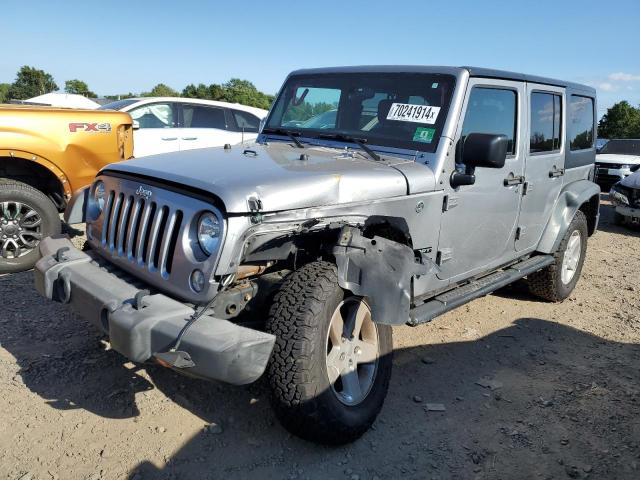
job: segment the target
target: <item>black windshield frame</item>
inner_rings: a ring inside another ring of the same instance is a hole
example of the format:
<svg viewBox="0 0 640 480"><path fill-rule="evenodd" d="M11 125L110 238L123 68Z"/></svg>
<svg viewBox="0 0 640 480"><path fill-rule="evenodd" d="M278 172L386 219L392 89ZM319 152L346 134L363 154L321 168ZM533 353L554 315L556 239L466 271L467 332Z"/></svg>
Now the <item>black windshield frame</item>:
<svg viewBox="0 0 640 480"><path fill-rule="evenodd" d="M435 152L448 116L454 91L456 86L456 77L450 74L440 73L398 72L370 72L346 73L303 74L289 76L270 112L265 124L265 130L285 129L304 137L322 140L322 135L338 134L363 139L369 146L387 147L425 152ZM307 128L295 122L285 120L292 107L294 96L304 88L333 89L340 90L339 101L333 106L337 110L335 126L321 129ZM440 108L433 124L429 124L385 119L385 112L379 99L371 118L375 126L370 130L348 127L356 125L360 118L364 118L365 102L370 99L374 103L380 95L387 95L385 106L392 102L431 106L436 106ZM382 125L381 116L385 123L392 124L395 133L391 134L382 128L375 130L378 125ZM416 141L415 138L428 129L426 140ZM423 99L425 103L419 104L410 100L417 97ZM352 111L360 112L357 120L353 120ZM374 92L374 97L366 97Z"/></svg>

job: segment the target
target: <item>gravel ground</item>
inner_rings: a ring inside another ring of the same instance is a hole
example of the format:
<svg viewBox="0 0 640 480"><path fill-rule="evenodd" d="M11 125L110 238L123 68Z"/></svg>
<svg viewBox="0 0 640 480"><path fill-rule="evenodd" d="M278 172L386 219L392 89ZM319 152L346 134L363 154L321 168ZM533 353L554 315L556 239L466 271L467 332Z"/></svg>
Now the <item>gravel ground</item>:
<svg viewBox="0 0 640 480"><path fill-rule="evenodd" d="M373 429L355 444L339 448L321 447L292 437L278 424L269 408L263 381L247 387L213 384L182 377L160 367L135 365L104 346L84 321L36 295L31 273L0 276L0 479L82 479L319 478L357 479L410 478L465 479L640 478L640 298L639 232L613 226L611 208L604 205L600 231L589 241L588 256L582 278L572 296L562 304L543 303L528 295L521 284L476 301L421 327L395 329L394 373L387 401Z"/></svg>

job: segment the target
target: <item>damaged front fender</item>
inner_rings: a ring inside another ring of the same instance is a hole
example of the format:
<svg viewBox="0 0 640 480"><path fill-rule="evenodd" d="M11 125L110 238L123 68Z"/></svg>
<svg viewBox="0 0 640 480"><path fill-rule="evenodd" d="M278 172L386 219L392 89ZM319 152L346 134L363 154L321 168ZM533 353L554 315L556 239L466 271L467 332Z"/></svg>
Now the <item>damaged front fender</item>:
<svg viewBox="0 0 640 480"><path fill-rule="evenodd" d="M339 286L357 295L367 297L374 321L381 324L398 325L408 322L411 300L412 277L426 274L437 267L426 257L418 258L409 246L378 236L371 238L364 237L359 229L346 225L341 231L338 242L333 250L338 269Z"/></svg>

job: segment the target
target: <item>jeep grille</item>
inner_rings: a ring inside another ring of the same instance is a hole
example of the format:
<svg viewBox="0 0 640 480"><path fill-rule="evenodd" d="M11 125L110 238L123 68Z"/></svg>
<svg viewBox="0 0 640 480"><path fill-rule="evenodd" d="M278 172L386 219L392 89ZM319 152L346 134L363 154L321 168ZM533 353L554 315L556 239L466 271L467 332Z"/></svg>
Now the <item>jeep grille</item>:
<svg viewBox="0 0 640 480"><path fill-rule="evenodd" d="M173 254L182 222L183 214L181 210L172 208L167 205L160 206L155 202L110 190L104 212L106 223L102 231L101 243L111 254L126 258L141 267L146 267L152 272L159 270L160 274L166 279L170 275L173 261Z"/></svg>

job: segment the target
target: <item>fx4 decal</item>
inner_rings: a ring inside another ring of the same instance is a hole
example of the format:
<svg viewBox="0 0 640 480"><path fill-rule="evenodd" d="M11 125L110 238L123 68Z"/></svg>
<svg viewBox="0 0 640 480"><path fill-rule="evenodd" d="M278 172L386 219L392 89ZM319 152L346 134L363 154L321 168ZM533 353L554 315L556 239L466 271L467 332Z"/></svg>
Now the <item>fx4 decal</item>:
<svg viewBox="0 0 640 480"><path fill-rule="evenodd" d="M111 132L111 123L69 123L69 128L70 132L74 133L82 131L83 132L99 132L106 133Z"/></svg>

